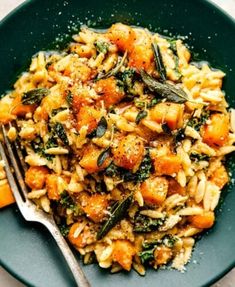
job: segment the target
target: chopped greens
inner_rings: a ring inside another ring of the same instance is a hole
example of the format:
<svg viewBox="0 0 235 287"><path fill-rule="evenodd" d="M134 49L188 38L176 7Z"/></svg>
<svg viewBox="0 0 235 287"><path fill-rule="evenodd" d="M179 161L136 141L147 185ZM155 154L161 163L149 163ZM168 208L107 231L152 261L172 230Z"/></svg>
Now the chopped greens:
<svg viewBox="0 0 235 287"><path fill-rule="evenodd" d="M100 53L106 54L107 53L109 48L109 44L107 42L101 41L96 41L94 44L97 51Z"/></svg>
<svg viewBox="0 0 235 287"><path fill-rule="evenodd" d="M69 228L70 230L69 226L66 225L66 224L63 224L59 225L59 227L60 231L63 236L63 237L67 237L69 233Z"/></svg>
<svg viewBox="0 0 235 287"><path fill-rule="evenodd" d="M196 161L207 161L211 158L209 156L205 154L191 153L190 155L190 159Z"/></svg>
<svg viewBox="0 0 235 287"><path fill-rule="evenodd" d="M142 182L148 178L149 178L152 170L153 170L153 166L151 158L149 154L149 152L147 152L139 168L136 173L132 173L132 172L123 168L117 166L113 163L112 163L106 168L105 173L107 176L114 177L116 176L119 177L125 181Z"/></svg>
<svg viewBox="0 0 235 287"><path fill-rule="evenodd" d="M68 208L73 210L74 208L75 210L76 205L75 203L69 194L65 191L64 192L60 194L60 203L63 207Z"/></svg>
<svg viewBox="0 0 235 287"><path fill-rule="evenodd" d="M149 217L141 214L140 213L135 217L134 222L134 231L137 232L150 232L156 230L163 224L165 219L161 218L155 219Z"/></svg>
<svg viewBox="0 0 235 287"><path fill-rule="evenodd" d="M139 124L141 120L145 118L145 116L146 118L148 114L146 110L142 110L137 114L135 122L137 123L135 124Z"/></svg>
<svg viewBox="0 0 235 287"><path fill-rule="evenodd" d="M124 218L130 206L132 201L133 195L131 194L121 201L120 202L116 202L111 210L110 215L110 216L108 219L101 228L97 234L97 240L99 240L103 238L118 222Z"/></svg>
<svg viewBox="0 0 235 287"><path fill-rule="evenodd" d="M73 93L72 95L71 91L69 91L66 97L66 100L70 108L71 104L72 106L73 98Z"/></svg>
<svg viewBox="0 0 235 287"><path fill-rule="evenodd" d="M161 239L150 242L144 242L143 245L143 252L142 250L139 254L142 264L145 264L153 260L154 260L154 252L158 246L163 244L164 245L167 247L172 248L178 240L178 237L174 236L170 234L167 234Z"/></svg>
<svg viewBox="0 0 235 287"><path fill-rule="evenodd" d="M208 110L204 110L201 115L200 118L194 117L193 117L188 121L187 125L193 128L197 131L200 131L201 126L205 124L208 119L210 115L210 111Z"/></svg>
<svg viewBox="0 0 235 287"><path fill-rule="evenodd" d="M159 46L155 43L153 43L152 46L154 54L154 58L156 67L162 81L165 82L167 78L166 75L166 70L164 65L162 56Z"/></svg>
<svg viewBox="0 0 235 287"><path fill-rule="evenodd" d="M143 81L150 91L155 92L163 98L166 98L168 101L176 103L184 103L189 100L187 95L181 88L177 87L177 88L173 85L166 83L161 83L149 75L143 70L141 72L141 76Z"/></svg>
<svg viewBox="0 0 235 287"><path fill-rule="evenodd" d="M23 105L27 105L40 104L41 100L50 93L50 90L46 88L38 88L34 89L24 93L22 97L22 103Z"/></svg>

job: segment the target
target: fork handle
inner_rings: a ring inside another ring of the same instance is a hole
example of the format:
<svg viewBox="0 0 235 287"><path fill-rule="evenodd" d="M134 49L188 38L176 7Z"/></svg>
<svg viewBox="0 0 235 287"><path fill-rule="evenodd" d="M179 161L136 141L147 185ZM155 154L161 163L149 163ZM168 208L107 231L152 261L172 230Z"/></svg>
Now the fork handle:
<svg viewBox="0 0 235 287"><path fill-rule="evenodd" d="M75 257L67 243L61 234L59 229L55 224L48 222L44 223L54 238L64 257L73 275L78 287L91 287L91 286L87 280L84 273Z"/></svg>

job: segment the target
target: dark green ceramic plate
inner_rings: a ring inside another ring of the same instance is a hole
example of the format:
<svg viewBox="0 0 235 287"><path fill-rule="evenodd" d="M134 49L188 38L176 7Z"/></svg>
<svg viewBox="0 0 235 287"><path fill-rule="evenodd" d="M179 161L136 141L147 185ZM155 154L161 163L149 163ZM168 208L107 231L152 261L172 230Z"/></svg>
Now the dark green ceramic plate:
<svg viewBox="0 0 235 287"><path fill-rule="evenodd" d="M222 68L227 74L224 87L230 104L234 107L235 99L235 59L234 55L235 39L235 22L213 5L206 1L198 0L91 0L57 0L51 1L43 0L28 1L2 21L0 25L0 61L1 65L0 74L0 94L10 88L16 76L29 62L32 55L39 50L56 47L54 41L58 36L60 42L67 38L61 35L74 33L81 23L103 27L107 27L114 22L120 21L135 25L140 25L167 34L188 36L187 41L199 59L204 59L208 61L215 67ZM223 201L217 211L217 222L212 230L198 241L190 264L187 267L187 272L183 274L176 271L162 270L157 271L149 270L145 277L141 277L133 271L129 274L123 272L112 276L108 271L101 270L96 264L83 268L92 285L96 287L116 287L120 286L137 287L153 286L170 287L191 287L208 286L232 268L235 264L235 254L234 250L235 236L235 187L231 187L224 191ZM27 223L23 220L17 208L13 206L0 211L0 261L10 272L28 285L40 287L55 287L75 286L73 279L57 247L47 231L40 226ZM235 171L233 167L233 179Z"/></svg>

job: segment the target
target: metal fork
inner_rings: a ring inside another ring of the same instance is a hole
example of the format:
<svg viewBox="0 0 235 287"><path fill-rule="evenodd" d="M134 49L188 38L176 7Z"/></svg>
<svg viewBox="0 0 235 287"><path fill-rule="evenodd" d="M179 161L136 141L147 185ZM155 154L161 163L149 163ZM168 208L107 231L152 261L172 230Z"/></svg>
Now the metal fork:
<svg viewBox="0 0 235 287"><path fill-rule="evenodd" d="M82 287L90 287L90 285L78 262L74 256L70 248L65 240L61 234L59 228L58 228L52 215L48 214L41 210L31 201L27 197L28 190L25 184L24 179L22 173L22 169L26 172L26 164L24 164L23 156L19 147L16 143L10 143L7 136L7 131L5 127L6 126L2 126L2 131L4 142L3 144L0 140L0 153L1 157L5 164L5 169L9 183L15 198L18 207L21 213L26 221L37 222L42 224L49 230L51 234L54 238L64 257L65 258L77 284L77 286ZM13 175L10 164L12 164L15 176ZM17 161L17 156L21 163L21 168ZM6 154L4 146L5 146L8 153L8 156ZM7 160L9 155L10 162Z"/></svg>

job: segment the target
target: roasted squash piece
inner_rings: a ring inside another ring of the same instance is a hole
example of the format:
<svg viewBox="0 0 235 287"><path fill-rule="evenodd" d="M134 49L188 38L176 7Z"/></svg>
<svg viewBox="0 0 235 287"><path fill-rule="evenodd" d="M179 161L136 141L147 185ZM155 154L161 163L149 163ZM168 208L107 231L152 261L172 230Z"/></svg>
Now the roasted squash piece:
<svg viewBox="0 0 235 287"><path fill-rule="evenodd" d="M173 155L166 155L154 158L154 163L155 171L157 175L172 175L179 172L182 168L181 160L179 156L175 155L171 154Z"/></svg>
<svg viewBox="0 0 235 287"><path fill-rule="evenodd" d="M126 169L136 171L142 161L144 154L144 146L143 142L141 138L137 136L130 134L126 136L120 139L120 140L117 147L112 149L114 162L117 165Z"/></svg>
<svg viewBox="0 0 235 287"><path fill-rule="evenodd" d="M46 176L49 174L49 170L46 167L42 166L32 166L26 171L25 176L25 181L28 186L32 189L42 189L44 185L46 180Z"/></svg>
<svg viewBox="0 0 235 287"><path fill-rule="evenodd" d="M124 95L125 95L123 90L118 86L118 84L117 80L113 77L109 77L109 78L100 80L95 84L94 88L96 92L96 93L100 95L97 101L97 102L99 105L101 101L103 101L106 108L108 108L113 105L118 103L123 99Z"/></svg>
<svg viewBox="0 0 235 287"><path fill-rule="evenodd" d="M229 133L229 117L223 114L217 113L211 115L207 123L202 129L202 133L203 141L209 145L212 146L222 146L227 142Z"/></svg>
<svg viewBox="0 0 235 287"><path fill-rule="evenodd" d="M35 111L36 107L36 105L23 105L21 102L21 97L22 96L18 95L14 98L12 105L12 115L20 116L24 116L28 113L33 113Z"/></svg>
<svg viewBox="0 0 235 287"><path fill-rule="evenodd" d="M200 229L204 229L211 228L213 225L215 220L215 216L213 211L206 211L201 215L199 215L189 216L189 220L193 226Z"/></svg>
<svg viewBox="0 0 235 287"><path fill-rule="evenodd" d="M108 31L107 34L108 39L118 47L118 49L122 51L123 52L132 48L135 38L135 33L133 29L129 26L125 25L121 23L116 23L115 25L114 23Z"/></svg>
<svg viewBox="0 0 235 287"><path fill-rule="evenodd" d="M151 109L150 114L151 119L161 124L166 123L171 130L174 130L183 126L183 118L184 106L180 104L171 103L165 102L166 103L161 103L157 104L154 108Z"/></svg>
<svg viewBox="0 0 235 287"><path fill-rule="evenodd" d="M15 200L9 185L7 182L6 184L0 185L0 208L2 208L11 204L15 202Z"/></svg>
<svg viewBox="0 0 235 287"><path fill-rule="evenodd" d="M81 206L86 214L88 218L97 223L100 222L102 222L106 215L107 215L107 211L108 203L107 195L96 194L92 195L89 196L87 193L82 194L80 199L81 203Z"/></svg>
<svg viewBox="0 0 235 287"><path fill-rule="evenodd" d="M87 133L89 133L93 131L96 128L99 121L101 117L101 112L92 107L82 106L79 110L79 111L76 117L77 117L77 130L79 131L82 127L87 126Z"/></svg>
<svg viewBox="0 0 235 287"><path fill-rule="evenodd" d="M114 249L112 255L113 261L118 262L122 267L124 269L128 271L130 271L132 263L132 259L136 252L135 247L127 240L116 240L114 244Z"/></svg>
<svg viewBox="0 0 235 287"><path fill-rule="evenodd" d="M172 249L168 247L162 245L162 246L157 247L154 252L154 264L155 266L162 265L166 264L171 258L173 255Z"/></svg>
<svg viewBox="0 0 235 287"><path fill-rule="evenodd" d="M166 178L164 177L152 177L145 180L146 181L141 184L141 192L145 203L148 204L154 204L159 205L163 203L166 198L168 190L168 182Z"/></svg>
<svg viewBox="0 0 235 287"><path fill-rule="evenodd" d="M96 146L92 144L90 144L84 148L84 152L82 158L79 163L88 173L94 173L99 171L105 168L110 164L111 160L110 158L107 158L100 167L97 162L99 157L102 152L102 150Z"/></svg>

